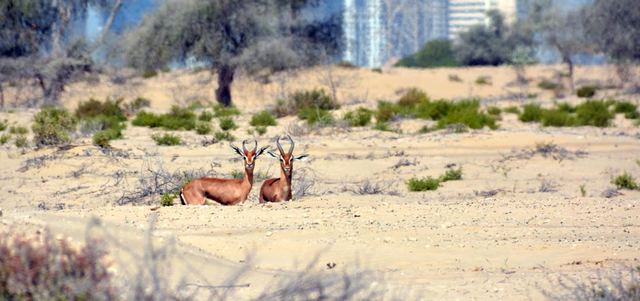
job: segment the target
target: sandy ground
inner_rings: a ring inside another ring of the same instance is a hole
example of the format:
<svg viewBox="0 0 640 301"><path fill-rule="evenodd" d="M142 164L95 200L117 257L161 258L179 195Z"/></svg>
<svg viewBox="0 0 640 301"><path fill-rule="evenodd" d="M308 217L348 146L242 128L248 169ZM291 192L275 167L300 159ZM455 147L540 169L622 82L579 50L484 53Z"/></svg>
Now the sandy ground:
<svg viewBox="0 0 640 301"><path fill-rule="evenodd" d="M118 273L131 276L145 244L145 233L151 215L157 218L155 237L158 244L174 240L169 259L174 267L170 280L201 284L222 284L229 274L247 265L247 256L254 257L251 267L237 283L249 283L250 287L237 289L240 297L252 297L279 279L313 262L312 270L329 274L362 267L376 272L396 291L412 290L425 299L446 300L544 299L542 290L555 290L558 277L574 277L587 281L599 272L640 265L640 191L621 191L621 195L606 199L601 193L612 187L611 178L626 170L640 178L640 129L618 115L613 128L544 128L520 123L513 114L504 114L500 129L454 134L441 131L418 135L416 130L428 122L409 120L396 124L403 134L364 129L330 128L296 135L296 153L310 153L311 161L296 163L295 171L313 185L305 196L288 203L259 205L256 196L262 181L256 182L250 198L243 206L157 207L158 198L148 199L151 205L115 205L116 200L139 189L139 178L161 168L171 171L199 170L210 175L227 176L242 166L225 142L202 147L203 137L191 132L178 132L187 145L172 147L157 147L150 138L153 130L128 126L123 140L114 141L112 153L91 146L90 137L78 137L72 149L21 150L10 144L0 147L0 209L0 228L16 231L44 226L81 242L93 217L102 220L94 232L108 238ZM502 106L521 101L513 96L520 88L509 88L514 76L512 68L488 68L419 70L391 69L380 75L369 70L332 70L345 82L339 91L346 109L358 106L374 106L377 99L395 99L398 90L418 85L435 98L479 97ZM63 103L73 109L83 91L85 97L139 93L152 99L152 110L164 111L172 104L210 96L211 85L202 84L207 73L169 73L146 81L138 80L137 89L117 91L119 86L106 84L78 84L69 88ZM322 69L303 72L285 81L285 88L276 81L266 85L242 79L235 85L236 103L246 113L266 108L280 92L320 86ZM440 176L452 163L464 170L463 180L445 183L436 192L408 192L405 182L412 177ZM526 92L539 94L538 100L549 102L552 97L534 87L536 78L550 77L558 67L537 65L526 73L534 80ZM283 118L258 140L259 145L273 144L273 138L299 124L294 118ZM579 68L578 81L608 81L613 75L607 67ZM34 109L0 113L0 118L24 125L30 124ZM536 144L550 142L567 151L559 158L532 152ZM261 177L278 175L277 162L266 158L258 159L256 171ZM246 138L250 114L245 113L236 119L240 128L233 132L236 137ZM368 181L382 190L375 194L358 194L358 188ZM493 84L479 87L472 82L481 75L491 75ZM171 88L192 96L172 97ZM448 75L457 74L464 82L450 82ZM405 159L413 164L395 168L396 163ZM337 266L327 270L327 263Z"/></svg>

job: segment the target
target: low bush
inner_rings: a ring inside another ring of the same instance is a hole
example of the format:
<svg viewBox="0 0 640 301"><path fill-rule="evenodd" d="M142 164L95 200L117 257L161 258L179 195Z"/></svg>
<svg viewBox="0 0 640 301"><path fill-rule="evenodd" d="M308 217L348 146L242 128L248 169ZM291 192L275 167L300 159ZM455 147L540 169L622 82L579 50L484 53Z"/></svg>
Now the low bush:
<svg viewBox="0 0 640 301"><path fill-rule="evenodd" d="M213 106L214 114L214 116L219 118L222 117L229 117L233 116L240 115L240 110L233 106L227 107L223 106L219 104L217 104Z"/></svg>
<svg viewBox="0 0 640 301"><path fill-rule="evenodd" d="M636 119L640 118L640 115L637 110L637 105L632 103L628 101L615 101L614 105L613 103L615 113L623 113L625 114L625 118L632 119Z"/></svg>
<svg viewBox="0 0 640 301"><path fill-rule="evenodd" d="M77 120L67 111L65 109L52 107L43 107L34 117L34 123L32 126L32 130L34 134L34 143L38 146L48 146L65 144L70 142L70 134L76 130Z"/></svg>
<svg viewBox="0 0 640 301"><path fill-rule="evenodd" d="M363 127L369 125L373 116L373 111L365 108L358 108L358 109L346 113L343 118L350 126L355 127Z"/></svg>
<svg viewBox="0 0 640 301"><path fill-rule="evenodd" d="M219 126L223 131L227 131L232 130L237 128L237 126L234 121L232 117L224 117L219 119Z"/></svg>
<svg viewBox="0 0 640 301"><path fill-rule="evenodd" d="M138 126L154 128L160 127L169 130L193 130L196 125L196 115L189 109L173 106L169 113L160 115L146 112L139 112L136 117L132 122L133 126Z"/></svg>
<svg viewBox="0 0 640 301"><path fill-rule="evenodd" d="M324 89L314 89L307 91L296 91L286 100L280 100L277 102L273 112L277 117L282 117L292 115L300 115L300 112L306 110L313 109L325 111L338 109L340 106Z"/></svg>
<svg viewBox="0 0 640 301"><path fill-rule="evenodd" d="M202 121L209 122L213 119L214 115L214 114L208 111L202 111L198 118L198 120Z"/></svg>
<svg viewBox="0 0 640 301"><path fill-rule="evenodd" d="M16 135L25 135L29 132L27 128L23 126L11 126L9 129L9 133Z"/></svg>
<svg viewBox="0 0 640 301"><path fill-rule="evenodd" d="M395 132L395 130L394 130L390 127L388 123L384 122L377 122L373 128L373 129L381 131L391 132Z"/></svg>
<svg viewBox="0 0 640 301"><path fill-rule="evenodd" d="M487 76L479 76L475 81L476 84L479 85L492 85L491 77Z"/></svg>
<svg viewBox="0 0 640 301"><path fill-rule="evenodd" d="M395 66L404 67L430 68L441 67L454 67L460 65L455 56L455 52L453 50L453 43L449 40L443 39L445 40L434 40L428 42L416 53L403 58L398 61Z"/></svg>
<svg viewBox="0 0 640 301"><path fill-rule="evenodd" d="M4 145L5 144L9 141L11 136L8 134L4 134L0 135L0 145Z"/></svg>
<svg viewBox="0 0 640 301"><path fill-rule="evenodd" d="M462 178L463 173L462 168L457 168L459 169L449 169L439 178L440 182L444 182L461 180Z"/></svg>
<svg viewBox="0 0 640 301"><path fill-rule="evenodd" d="M479 102L476 100L459 101L452 105L450 109L445 116L438 120L438 128L445 128L449 125L456 124L463 124L472 129L481 129L486 126L492 129L496 129L497 127L495 118L479 111Z"/></svg>
<svg viewBox="0 0 640 301"><path fill-rule="evenodd" d="M616 177L612 180L612 184L616 185L617 188L620 189L636 190L640 188L632 175L626 172L623 173L623 174Z"/></svg>
<svg viewBox="0 0 640 301"><path fill-rule="evenodd" d="M235 141L235 137L229 132L227 131L224 131L220 132L216 132L214 135L214 137L216 141L225 141L225 140L230 142Z"/></svg>
<svg viewBox="0 0 640 301"><path fill-rule="evenodd" d="M376 122L379 123L385 123L391 121L396 115L396 111L395 106L393 103L386 101L379 101L378 103L378 107L376 113Z"/></svg>
<svg viewBox="0 0 640 301"><path fill-rule="evenodd" d="M103 148L110 147L110 141L113 140L122 138L122 134L120 130L116 129L106 129L97 132L93 134L92 140L94 145L98 146Z"/></svg>
<svg viewBox="0 0 640 301"><path fill-rule="evenodd" d="M576 126L578 123L576 117L572 115L564 110L558 109L551 110L544 110L541 122L543 126L548 127L565 127Z"/></svg>
<svg viewBox="0 0 640 301"><path fill-rule="evenodd" d="M563 103L556 104L556 109L563 112L570 113L575 113L576 111L576 107L566 102L561 102Z"/></svg>
<svg viewBox="0 0 640 301"><path fill-rule="evenodd" d="M143 97L138 97L133 100L133 101L126 103L123 105L123 109L125 112L127 116L131 116L135 114L144 108L149 107L151 103L150 100Z"/></svg>
<svg viewBox="0 0 640 301"><path fill-rule="evenodd" d="M273 126L277 125L276 119L274 117L269 111L262 111L258 113L253 115L250 121L250 125L256 127L264 127Z"/></svg>
<svg viewBox="0 0 640 301"><path fill-rule="evenodd" d="M152 78L158 75L158 72L155 70L145 70L142 75L143 78L146 79Z"/></svg>
<svg viewBox="0 0 640 301"><path fill-rule="evenodd" d="M545 79L538 83L538 88L542 89L543 90L557 90L561 88L562 86L561 84Z"/></svg>
<svg viewBox="0 0 640 301"><path fill-rule="evenodd" d="M329 126L335 124L335 119L330 111L326 110L310 108L307 108L300 111L298 115L299 119L306 120L309 126L318 126L322 127Z"/></svg>
<svg viewBox="0 0 640 301"><path fill-rule="evenodd" d="M163 194L162 195L160 201L160 205L164 207L173 206L174 206L174 200L177 196L177 195L173 193L168 192Z"/></svg>
<svg viewBox="0 0 640 301"><path fill-rule="evenodd" d="M264 135L267 131L267 127L259 126L255 127L255 129L256 133L260 136Z"/></svg>
<svg viewBox="0 0 640 301"><path fill-rule="evenodd" d="M415 192L428 191L433 191L438 189L440 185L440 181L437 179L431 177L428 177L424 178L411 178L407 183L409 191Z"/></svg>
<svg viewBox="0 0 640 301"><path fill-rule="evenodd" d="M400 98L397 103L399 106L404 107L411 108L416 106L419 104L430 101L430 99L425 92L421 90L416 88L412 88L405 92Z"/></svg>
<svg viewBox="0 0 640 301"><path fill-rule="evenodd" d="M576 91L576 95L581 98L589 98L593 97L596 93L597 89L597 87L593 86L582 86Z"/></svg>
<svg viewBox="0 0 640 301"><path fill-rule="evenodd" d="M509 113L519 115L521 113L519 108L515 106L511 106L504 109L505 114L506 113Z"/></svg>
<svg viewBox="0 0 640 301"><path fill-rule="evenodd" d="M15 146L20 148L24 148L28 146L28 140L26 136L22 134L19 134L15 136L14 141Z"/></svg>
<svg viewBox="0 0 640 301"><path fill-rule="evenodd" d="M463 82L463 81L458 75L454 74L449 74L448 76L448 80L452 82Z"/></svg>
<svg viewBox="0 0 640 301"><path fill-rule="evenodd" d="M155 141L157 145L169 146L173 146L182 144L181 138L175 135L166 133L166 134L161 135L157 134L152 135L152 139Z"/></svg>
<svg viewBox="0 0 640 301"><path fill-rule="evenodd" d="M197 122L196 127L196 133L200 135L206 135L212 132L213 129L210 123L208 122Z"/></svg>
<svg viewBox="0 0 640 301"><path fill-rule="evenodd" d="M519 120L523 122L539 122L542 120L543 110L540 105L531 103L525 105L522 112L519 117Z"/></svg>
<svg viewBox="0 0 640 301"><path fill-rule="evenodd" d="M117 300L120 296L112 279L112 275L109 271L110 267L102 241L88 240L84 247L77 247L71 244L69 240L56 238L48 231L39 231L34 235L30 236L22 233L8 232L0 233L0 299L7 300Z"/></svg>
<svg viewBox="0 0 640 301"><path fill-rule="evenodd" d="M602 127L608 127L613 117L613 114L609 111L608 106L604 101L600 100L590 100L581 104L576 107L577 118L579 125Z"/></svg>
<svg viewBox="0 0 640 301"><path fill-rule="evenodd" d="M7 127L8 125L7 120L3 120L5 121L0 121L0 131L4 131Z"/></svg>
<svg viewBox="0 0 640 301"><path fill-rule="evenodd" d="M489 115L495 116L497 117L501 115L502 111L499 107L493 106L491 106L487 108L486 111Z"/></svg>
<svg viewBox="0 0 640 301"><path fill-rule="evenodd" d="M124 110L122 108L122 104L123 100L121 99L113 100L108 98L104 103L92 98L87 101L81 102L76 109L75 114L78 119L88 119L103 116L114 118L118 120L123 121L127 120Z"/></svg>

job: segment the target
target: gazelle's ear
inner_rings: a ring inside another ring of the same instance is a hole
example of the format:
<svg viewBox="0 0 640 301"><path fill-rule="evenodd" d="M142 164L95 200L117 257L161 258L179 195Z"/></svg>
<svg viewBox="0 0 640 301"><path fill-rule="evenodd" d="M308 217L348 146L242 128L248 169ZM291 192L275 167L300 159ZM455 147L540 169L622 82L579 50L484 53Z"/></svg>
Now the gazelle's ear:
<svg viewBox="0 0 640 301"><path fill-rule="evenodd" d="M268 153L269 157L270 157L274 159L280 159L278 158L280 157L271 151L266 152Z"/></svg>
<svg viewBox="0 0 640 301"><path fill-rule="evenodd" d="M294 157L294 160L299 161L307 161L309 157L309 155L308 154L304 154L297 157Z"/></svg>
<svg viewBox="0 0 640 301"><path fill-rule="evenodd" d="M236 153L242 157L245 157L244 153L236 146L232 144L230 144L230 146Z"/></svg>
<svg viewBox="0 0 640 301"><path fill-rule="evenodd" d="M265 152L269 147L270 146L265 146L261 148L256 152L255 158L257 158Z"/></svg>

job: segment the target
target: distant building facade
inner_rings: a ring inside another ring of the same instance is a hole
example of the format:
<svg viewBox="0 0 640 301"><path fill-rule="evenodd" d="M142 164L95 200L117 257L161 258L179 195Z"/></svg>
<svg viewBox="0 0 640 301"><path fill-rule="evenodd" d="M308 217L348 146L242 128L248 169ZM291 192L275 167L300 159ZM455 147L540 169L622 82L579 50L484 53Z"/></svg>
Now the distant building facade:
<svg viewBox="0 0 640 301"><path fill-rule="evenodd" d="M498 10L505 16L505 20L510 23L516 20L519 15L523 13L523 8L519 5L518 0L449 0L447 9L448 29L448 35L449 39L456 39L459 33L467 30L474 25L484 24L488 24L489 20L486 13L491 10Z"/></svg>

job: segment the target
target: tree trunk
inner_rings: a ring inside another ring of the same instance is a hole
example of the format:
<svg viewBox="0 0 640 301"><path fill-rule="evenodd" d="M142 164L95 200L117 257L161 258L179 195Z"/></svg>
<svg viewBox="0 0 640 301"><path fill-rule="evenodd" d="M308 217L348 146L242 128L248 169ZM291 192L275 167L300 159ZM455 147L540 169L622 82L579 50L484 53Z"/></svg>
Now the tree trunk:
<svg viewBox="0 0 640 301"><path fill-rule="evenodd" d="M235 68L228 66L223 66L218 69L218 87L215 92L216 100L221 104L226 107L231 106L232 102L231 90L231 86L234 80Z"/></svg>
<svg viewBox="0 0 640 301"><path fill-rule="evenodd" d="M4 83L0 82L0 108L4 108L5 106L5 100L4 95L3 84Z"/></svg>
<svg viewBox="0 0 640 301"><path fill-rule="evenodd" d="M109 16L103 28L99 38L96 43L95 48L97 48L104 43L104 41L113 24L114 21L122 5L122 0L117 0L113 6Z"/></svg>
<svg viewBox="0 0 640 301"><path fill-rule="evenodd" d="M574 79L574 64L570 56L565 56L563 59L566 64L567 64L568 68L568 73L570 88L571 92L573 93L575 92Z"/></svg>

